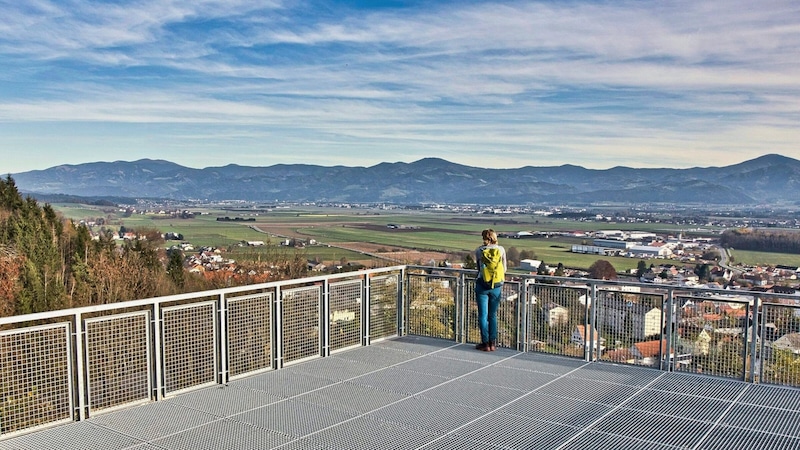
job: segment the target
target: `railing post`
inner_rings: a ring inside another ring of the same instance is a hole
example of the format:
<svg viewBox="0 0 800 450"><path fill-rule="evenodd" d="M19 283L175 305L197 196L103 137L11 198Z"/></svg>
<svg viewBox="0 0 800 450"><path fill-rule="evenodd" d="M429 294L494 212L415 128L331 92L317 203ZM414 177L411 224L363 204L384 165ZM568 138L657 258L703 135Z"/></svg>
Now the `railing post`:
<svg viewBox="0 0 800 450"><path fill-rule="evenodd" d="M330 313L330 284L328 279L325 279L323 283L323 288L321 301L322 301L320 310L321 314L320 322L321 344L321 356L325 357L330 355L330 319L329 321Z"/></svg>
<svg viewBox="0 0 800 450"><path fill-rule="evenodd" d="M456 292L454 308L455 312L454 323L454 337L456 342L461 343L465 343L465 320L466 288L465 277L465 273L459 273L456 284Z"/></svg>
<svg viewBox="0 0 800 450"><path fill-rule="evenodd" d="M403 336L407 334L407 328L406 301L408 297L406 294L410 288L410 281L406 270L403 267L400 274L400 289L398 289L397 300L397 332L398 336Z"/></svg>
<svg viewBox="0 0 800 450"><path fill-rule="evenodd" d="M73 321L75 328L74 338L75 348L75 367L76 373L74 378L77 384L76 388L78 417L78 421L83 421L86 417L86 408L88 397L86 390L84 363L83 355L84 353L84 334L83 325L80 313L75 313Z"/></svg>
<svg viewBox="0 0 800 450"><path fill-rule="evenodd" d="M522 281L519 286L518 301L517 305L518 311L517 317L518 323L518 327L517 350L523 352L528 352L530 339L528 335L529 325L529 318L528 309L529 305L528 296L528 286L536 280L525 277Z"/></svg>
<svg viewBox="0 0 800 450"><path fill-rule="evenodd" d="M280 286L275 288L275 296L273 314L273 325L274 323L272 342L272 349L273 359L272 363L273 369L279 369L283 367L283 357L282 350L283 346L282 319L282 306L283 306Z"/></svg>
<svg viewBox="0 0 800 450"><path fill-rule="evenodd" d="M370 296L371 288L371 278L367 277L363 286L361 309L362 326L361 341L361 345L364 346L370 345L370 336L371 318L370 314L371 308L371 300Z"/></svg>
<svg viewBox="0 0 800 450"><path fill-rule="evenodd" d="M751 314L752 314L749 333L751 333L750 354L751 354L750 363L751 383L760 383L760 378L763 371L763 348L765 341L764 337L758 333L758 325L760 321L760 297L754 296ZM765 329L762 325L761 332L763 333ZM761 341L761 347L758 346L758 341Z"/></svg>
<svg viewBox="0 0 800 450"><path fill-rule="evenodd" d="M153 305L153 314L152 323L153 337L154 373L153 388L155 392L155 396L156 400L162 400L164 396L164 383L162 370L163 362L163 350L161 340L162 336L162 321L160 309L160 304L156 302Z"/></svg>
<svg viewBox="0 0 800 450"><path fill-rule="evenodd" d="M592 281L590 286L591 292L591 296L590 301L587 301L587 306L588 310L586 316L588 341L584 346L585 352L585 361L593 361L595 350L595 341L594 337L596 332L597 320L597 283ZM599 346L599 339L597 345Z"/></svg>
<svg viewBox="0 0 800 450"><path fill-rule="evenodd" d="M674 329L673 325L675 305L674 300L674 290L670 288L668 291L667 302L664 309L666 309L666 318L662 317L665 324L662 331L662 339L665 339L666 343L665 347L666 351L666 355L660 354L661 370L671 372L674 368L674 356L676 353L673 347L674 344L673 339ZM658 351L661 352L661 347Z"/></svg>
<svg viewBox="0 0 800 450"><path fill-rule="evenodd" d="M229 378L228 355L228 349L229 339L227 327L227 299L224 293L220 293L219 300L219 342L220 356L219 369L220 371L218 379L218 384L227 384Z"/></svg>

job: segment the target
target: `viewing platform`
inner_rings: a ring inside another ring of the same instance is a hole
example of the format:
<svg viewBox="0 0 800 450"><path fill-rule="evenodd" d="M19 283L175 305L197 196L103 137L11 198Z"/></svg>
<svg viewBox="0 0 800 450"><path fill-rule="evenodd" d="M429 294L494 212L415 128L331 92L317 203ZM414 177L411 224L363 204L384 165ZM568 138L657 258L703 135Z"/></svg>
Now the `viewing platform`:
<svg viewBox="0 0 800 450"><path fill-rule="evenodd" d="M765 323L796 323L797 308L772 295L722 297L725 293L588 280L556 280L532 276L510 279L504 284L497 352L476 351L472 275L467 271L402 266L272 283L11 318L0 318L3 361L3 410L0 449L270 449L800 449L800 391L795 384L798 358L777 344L792 328L777 333ZM635 354L652 346L656 354Z"/></svg>
<svg viewBox="0 0 800 450"><path fill-rule="evenodd" d="M571 358L501 349L495 352L476 351L474 346L425 337L405 336L260 374L91 418L0 442L0 449L40 448L159 449L509 449L795 449L800 448L800 394L798 390L632 366L587 362Z"/></svg>

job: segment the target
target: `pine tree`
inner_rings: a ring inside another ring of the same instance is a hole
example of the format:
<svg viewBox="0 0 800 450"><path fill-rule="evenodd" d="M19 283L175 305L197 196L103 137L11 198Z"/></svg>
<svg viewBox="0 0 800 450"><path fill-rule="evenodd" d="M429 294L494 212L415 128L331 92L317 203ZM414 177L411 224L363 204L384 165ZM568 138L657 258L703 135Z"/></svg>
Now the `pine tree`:
<svg viewBox="0 0 800 450"><path fill-rule="evenodd" d="M16 300L13 310L15 314L24 314L63 308L66 303L64 280L64 261L61 255L60 242L63 226L59 217L50 205L39 207L35 199L29 197L23 200L13 180L9 177L0 184L0 209L2 213L0 221L0 245L6 246L19 257L19 272L17 277Z"/></svg>

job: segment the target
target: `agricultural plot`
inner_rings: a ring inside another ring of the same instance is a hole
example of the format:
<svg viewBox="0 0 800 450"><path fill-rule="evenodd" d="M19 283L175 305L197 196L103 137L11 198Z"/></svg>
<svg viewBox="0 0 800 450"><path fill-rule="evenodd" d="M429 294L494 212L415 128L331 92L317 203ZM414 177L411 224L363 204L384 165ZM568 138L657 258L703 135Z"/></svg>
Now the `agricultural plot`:
<svg viewBox="0 0 800 450"><path fill-rule="evenodd" d="M431 259L457 262L480 244L480 231L485 228L493 228L500 233L515 233L519 231L587 231L603 229L635 230L677 234L681 229L663 224L638 224L585 222L524 215L499 216L482 214L461 214L449 212L348 210L340 208L320 208L314 207L255 211L248 209L208 209L191 219L183 219L153 214L137 214L123 218L118 208L66 205L52 205L64 215L74 220L104 218L112 230L123 226L129 229L144 227L182 234L186 240L196 246L227 247L232 250L242 241L263 241L274 244L285 239L315 240L319 245L296 249L310 258L329 262L343 260L372 264L381 259L405 263L428 263ZM553 238L501 239L502 246L534 252L536 258L552 266L561 263L567 267L587 268L600 256L570 253L571 245L585 243L581 239L562 237ZM735 262L747 264L766 263L796 265L798 256L772 253L740 251L734 251ZM632 258L604 257L619 271L635 269L639 260ZM235 250L241 259L257 258L261 250L251 248L247 250ZM222 217L230 217L231 221L217 221Z"/></svg>

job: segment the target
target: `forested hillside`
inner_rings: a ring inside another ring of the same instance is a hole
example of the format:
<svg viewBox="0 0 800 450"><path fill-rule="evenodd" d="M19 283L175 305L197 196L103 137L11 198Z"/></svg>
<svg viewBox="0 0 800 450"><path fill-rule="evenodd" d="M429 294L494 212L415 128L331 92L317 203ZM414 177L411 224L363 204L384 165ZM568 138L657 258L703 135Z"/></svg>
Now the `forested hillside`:
<svg viewBox="0 0 800 450"><path fill-rule="evenodd" d="M728 230L722 233L720 240L722 247L735 248L741 250L746 250L770 252L800 254L800 232L793 230L764 230L760 229L740 228L742 229Z"/></svg>
<svg viewBox="0 0 800 450"><path fill-rule="evenodd" d="M178 251L166 251L160 231L153 229L135 229L138 238L119 243L112 238L113 230L105 229L94 240L86 226L64 219L48 204L40 205L31 197L23 198L11 176L0 182L0 316L15 315L146 298L271 280L295 275L305 270L305 261L295 256L276 254L278 260L261 262L241 269L238 273L221 272L206 276L189 274L183 267L183 255Z"/></svg>

